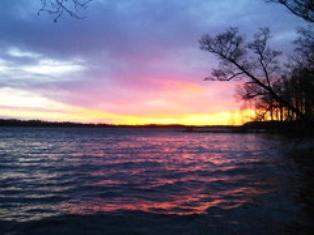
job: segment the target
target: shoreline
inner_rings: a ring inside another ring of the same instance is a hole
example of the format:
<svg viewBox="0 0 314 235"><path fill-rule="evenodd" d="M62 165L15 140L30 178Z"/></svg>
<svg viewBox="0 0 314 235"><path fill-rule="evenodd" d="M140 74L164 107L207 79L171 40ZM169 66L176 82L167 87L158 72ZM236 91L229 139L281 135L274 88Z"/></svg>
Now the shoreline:
<svg viewBox="0 0 314 235"><path fill-rule="evenodd" d="M133 125L129 125L107 124L106 123L100 124L87 123L65 122L55 122L36 120L1 119L0 120L0 128L8 128L12 127L19 128L106 128L114 128L121 129L125 128L132 129L178 129L185 133L230 133L241 134L250 133L259 134L257 133L266 134L280 134L288 136L314 136L314 125L306 125L301 122L286 122L274 121L256 122L252 121L239 126L227 125L218 125L196 126L187 125L179 124L153 124Z"/></svg>

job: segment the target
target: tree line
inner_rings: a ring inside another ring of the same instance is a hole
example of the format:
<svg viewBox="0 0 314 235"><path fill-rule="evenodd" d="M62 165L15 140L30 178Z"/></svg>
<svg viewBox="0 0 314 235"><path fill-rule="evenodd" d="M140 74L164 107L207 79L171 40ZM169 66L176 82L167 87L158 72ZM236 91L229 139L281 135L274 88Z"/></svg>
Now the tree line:
<svg viewBox="0 0 314 235"><path fill-rule="evenodd" d="M308 22L308 27L298 28L298 37L294 42L295 47L294 54L286 60L281 52L272 48L270 45L271 34L269 28L260 28L251 40L247 40L244 34L240 33L239 29L231 27L225 30L224 32L214 36L210 35L204 35L200 40L200 48L216 56L219 60L219 66L212 71L211 76L204 79L210 81L220 81L243 80L244 82L238 91L241 98L245 101L249 101L254 104L256 112L256 120L261 121L267 120L288 121L301 121L308 124L313 124L314 118L314 31L313 27L314 21L314 2L311 0L271 0L285 6L292 12Z"/></svg>

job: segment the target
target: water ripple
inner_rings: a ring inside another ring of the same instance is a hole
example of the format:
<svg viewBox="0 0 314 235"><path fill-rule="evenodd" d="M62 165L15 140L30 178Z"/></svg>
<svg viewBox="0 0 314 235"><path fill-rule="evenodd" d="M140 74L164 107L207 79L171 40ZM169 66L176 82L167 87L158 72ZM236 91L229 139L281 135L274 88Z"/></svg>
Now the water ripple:
<svg viewBox="0 0 314 235"><path fill-rule="evenodd" d="M0 220L32 220L61 214L92 214L101 212L140 211L161 214L175 214L179 215L206 214L211 207L225 209L238 207L275 190L279 187L281 169L276 164L281 156L275 147L278 143L274 140L251 135L222 134L190 134L173 131L147 131L104 129L95 130L81 129L12 129L0 132Z"/></svg>

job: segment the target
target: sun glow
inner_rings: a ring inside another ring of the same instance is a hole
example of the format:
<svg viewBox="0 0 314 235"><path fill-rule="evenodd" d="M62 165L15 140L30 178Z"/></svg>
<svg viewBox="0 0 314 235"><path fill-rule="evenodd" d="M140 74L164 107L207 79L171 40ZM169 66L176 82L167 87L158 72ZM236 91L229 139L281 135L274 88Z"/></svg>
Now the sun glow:
<svg viewBox="0 0 314 235"><path fill-rule="evenodd" d="M178 74L157 75L153 73L147 78L139 73L139 79L136 86L124 83L123 87L116 87L115 83L109 84L113 89L106 90L108 83L107 78L95 84L96 79L91 76L91 83L83 83L82 77L90 68L85 60L78 57L73 57L66 59L50 57L37 52L16 47L8 47L5 54L10 60L0 57L0 76L7 80L7 85L0 87L0 118L37 119L52 121L66 121L88 123L101 123L134 125L157 124L178 124L202 126L207 125L240 125L251 118L253 113L247 110L241 111L237 110L238 104L232 100L228 87L215 84L207 86L199 81L195 82L186 77L182 79ZM50 93L57 91L59 87L72 85L76 83L80 85L75 85L78 91L69 86L69 91L60 90L60 96L65 95L57 99ZM16 86L16 84L30 84L26 86ZM216 100L212 105L207 102L211 100ZM129 76L138 76L137 72ZM158 60L158 64L163 62ZM52 86L54 90L49 90ZM49 91L49 95L45 90Z"/></svg>
<svg viewBox="0 0 314 235"><path fill-rule="evenodd" d="M249 109L207 113L186 113L188 114L166 113L152 114L140 113L136 115L131 115L120 113L107 112L102 110L76 106L55 101L43 96L27 91L9 88L2 88L0 91L0 108L1 116L7 118L32 119L40 119L50 121L69 121L87 123L98 123L119 124L134 125L157 124L178 124L202 126L203 125L240 125L250 120L254 115L254 111Z"/></svg>

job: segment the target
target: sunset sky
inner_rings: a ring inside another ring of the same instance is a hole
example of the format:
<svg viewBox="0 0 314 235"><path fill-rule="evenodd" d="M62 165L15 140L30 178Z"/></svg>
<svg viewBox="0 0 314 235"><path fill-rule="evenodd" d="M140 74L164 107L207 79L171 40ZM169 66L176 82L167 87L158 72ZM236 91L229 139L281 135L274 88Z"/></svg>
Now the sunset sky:
<svg viewBox="0 0 314 235"><path fill-rule="evenodd" d="M272 44L288 54L292 51L291 43L296 36L295 29L303 24L301 20L293 16L283 7L273 4L267 4L262 0L129 0L94 0L81 14L87 17L83 20L77 20L65 15L57 23L53 23L53 17L46 14L37 15L41 0L0 0L0 118L32 119L123 124L174 123L199 125L214 124L241 124L250 113L249 109L240 115L241 102L235 97L235 91L239 83L203 82L203 78L209 75L217 60L199 49L198 40L204 33L217 34L229 26L237 26L250 37L258 27L269 26L273 34Z"/></svg>

